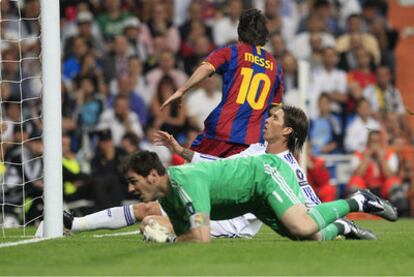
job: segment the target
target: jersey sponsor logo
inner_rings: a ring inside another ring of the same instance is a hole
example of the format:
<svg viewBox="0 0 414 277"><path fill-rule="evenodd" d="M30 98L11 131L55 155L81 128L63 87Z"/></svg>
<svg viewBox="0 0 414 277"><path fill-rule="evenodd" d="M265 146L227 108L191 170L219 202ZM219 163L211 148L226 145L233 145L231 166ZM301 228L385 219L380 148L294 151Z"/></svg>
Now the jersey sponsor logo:
<svg viewBox="0 0 414 277"><path fill-rule="evenodd" d="M283 200L281 196L275 191L273 191L272 194L274 196L278 202L283 203Z"/></svg>
<svg viewBox="0 0 414 277"><path fill-rule="evenodd" d="M255 64L259 66L263 67L270 70L273 70L274 65L273 62L252 54L252 53L245 52L244 56L244 60Z"/></svg>

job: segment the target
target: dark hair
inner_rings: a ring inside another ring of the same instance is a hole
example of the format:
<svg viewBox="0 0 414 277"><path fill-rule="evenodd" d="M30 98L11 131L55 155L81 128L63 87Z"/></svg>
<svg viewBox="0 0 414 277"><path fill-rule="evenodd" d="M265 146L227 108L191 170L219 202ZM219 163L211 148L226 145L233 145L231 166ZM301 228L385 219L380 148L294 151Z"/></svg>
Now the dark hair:
<svg viewBox="0 0 414 277"><path fill-rule="evenodd" d="M134 133L132 132L127 132L122 138L122 140L128 140L131 144L136 146L139 147L140 140L138 136Z"/></svg>
<svg viewBox="0 0 414 277"><path fill-rule="evenodd" d="M284 113L284 123L285 127L290 127L294 130L290 133L287 141L287 145L290 152L296 154L300 152L307 137L308 131L308 119L306 115L302 109L293 106L285 105L280 105Z"/></svg>
<svg viewBox="0 0 414 277"><path fill-rule="evenodd" d="M134 171L135 173L144 177L148 176L151 170L155 169L159 175L166 175L166 170L158 156L155 152L146 151L142 151L130 155L124 162L122 168L123 173L126 174L130 170Z"/></svg>
<svg viewBox="0 0 414 277"><path fill-rule="evenodd" d="M238 29L237 29L240 42L241 41L253 45L258 45L263 46L266 42L268 38L269 34L268 30L266 26L266 19L259 9L249 9L242 12L239 19Z"/></svg>

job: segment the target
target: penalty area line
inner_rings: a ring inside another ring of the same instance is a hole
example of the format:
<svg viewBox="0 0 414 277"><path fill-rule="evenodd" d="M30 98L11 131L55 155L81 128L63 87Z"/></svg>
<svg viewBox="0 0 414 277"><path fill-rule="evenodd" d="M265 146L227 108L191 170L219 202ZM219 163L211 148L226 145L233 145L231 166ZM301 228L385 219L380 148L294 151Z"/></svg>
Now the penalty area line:
<svg viewBox="0 0 414 277"><path fill-rule="evenodd" d="M93 235L93 238L99 238L108 237L125 236L129 235L140 234L140 232L138 229L137 231L121 232L117 233L105 234L97 235L99 234Z"/></svg>
<svg viewBox="0 0 414 277"><path fill-rule="evenodd" d="M53 239L51 238L36 238L32 239L24 240L20 241L4 243L0 243L0 248L10 247L27 244L37 243L43 241Z"/></svg>

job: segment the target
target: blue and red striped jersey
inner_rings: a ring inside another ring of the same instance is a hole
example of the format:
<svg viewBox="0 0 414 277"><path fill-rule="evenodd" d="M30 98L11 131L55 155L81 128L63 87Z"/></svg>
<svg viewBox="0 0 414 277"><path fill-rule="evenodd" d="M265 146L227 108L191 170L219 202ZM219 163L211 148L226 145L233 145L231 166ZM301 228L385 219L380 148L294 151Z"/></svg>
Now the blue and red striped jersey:
<svg viewBox="0 0 414 277"><path fill-rule="evenodd" d="M259 47L239 42L239 43L220 48L214 51L208 56L204 62L212 65L217 73L221 75L223 80L222 99L218 106L211 112L205 121L204 135L209 138L235 143L246 144L251 144L263 142L263 129L267 113L272 103L280 103L283 91L283 75L281 67L270 53Z"/></svg>

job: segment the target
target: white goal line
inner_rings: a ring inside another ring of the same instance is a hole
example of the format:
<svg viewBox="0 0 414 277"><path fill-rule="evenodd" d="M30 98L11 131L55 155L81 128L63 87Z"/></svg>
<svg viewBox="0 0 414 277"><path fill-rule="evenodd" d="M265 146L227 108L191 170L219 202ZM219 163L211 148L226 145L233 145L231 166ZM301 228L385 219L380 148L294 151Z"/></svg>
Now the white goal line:
<svg viewBox="0 0 414 277"><path fill-rule="evenodd" d="M43 241L53 239L51 238L35 238L31 239L25 240L20 241L4 243L0 243L0 248L10 247L27 244L37 243Z"/></svg>
<svg viewBox="0 0 414 277"><path fill-rule="evenodd" d="M108 237L125 236L137 234L140 234L140 231L138 230L136 231L123 232L113 233L103 234L97 235L99 234L93 235L93 238L99 238Z"/></svg>

